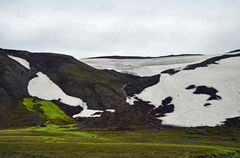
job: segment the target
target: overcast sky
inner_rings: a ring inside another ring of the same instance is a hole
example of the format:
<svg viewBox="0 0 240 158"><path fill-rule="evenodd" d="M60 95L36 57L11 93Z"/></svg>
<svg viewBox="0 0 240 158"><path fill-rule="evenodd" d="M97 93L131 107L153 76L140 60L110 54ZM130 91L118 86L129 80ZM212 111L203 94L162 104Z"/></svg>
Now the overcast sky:
<svg viewBox="0 0 240 158"><path fill-rule="evenodd" d="M191 53L203 53L205 54L220 53L240 48L240 0L0 0L0 47L5 48L20 49L32 51L42 51L64 53L72 55L78 58L93 56L110 55L130 55L153 56L158 56L170 54Z"/></svg>

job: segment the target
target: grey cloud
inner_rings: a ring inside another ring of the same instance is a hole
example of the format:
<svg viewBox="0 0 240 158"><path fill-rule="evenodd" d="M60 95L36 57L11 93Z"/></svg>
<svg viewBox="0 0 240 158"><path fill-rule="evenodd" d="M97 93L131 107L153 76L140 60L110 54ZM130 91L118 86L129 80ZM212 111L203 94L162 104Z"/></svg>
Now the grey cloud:
<svg viewBox="0 0 240 158"><path fill-rule="evenodd" d="M133 55L154 56L183 53L220 53L239 48L240 34L240 21L239 17L240 13L239 7L240 1L236 0L203 0L199 1L193 0L113 0L74 0L70 1L58 0L43 0L39 1L35 0L0 0L1 3L0 8L0 47L6 48L23 49L33 51L47 51L71 54L78 58L92 56L119 54L120 55Z"/></svg>

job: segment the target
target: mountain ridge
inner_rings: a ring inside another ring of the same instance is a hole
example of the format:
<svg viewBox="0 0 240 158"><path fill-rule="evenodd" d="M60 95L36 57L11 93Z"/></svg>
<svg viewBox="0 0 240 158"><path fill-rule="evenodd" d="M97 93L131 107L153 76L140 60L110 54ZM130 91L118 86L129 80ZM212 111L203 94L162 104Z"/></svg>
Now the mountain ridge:
<svg viewBox="0 0 240 158"><path fill-rule="evenodd" d="M103 58L108 59L148 59L161 58L172 57L187 56L200 56L204 54L179 54L175 55L171 54L173 55L158 56L154 57L148 56L122 56L118 55L108 56L99 56L95 57L83 58L84 59L99 59Z"/></svg>

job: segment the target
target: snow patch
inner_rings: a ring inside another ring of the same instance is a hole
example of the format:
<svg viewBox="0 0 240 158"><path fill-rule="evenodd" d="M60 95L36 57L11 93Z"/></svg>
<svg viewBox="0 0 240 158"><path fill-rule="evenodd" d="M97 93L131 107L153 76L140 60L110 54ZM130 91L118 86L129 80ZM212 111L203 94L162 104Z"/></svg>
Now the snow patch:
<svg viewBox="0 0 240 158"><path fill-rule="evenodd" d="M126 102L130 105L134 105L134 101L136 101L138 100L134 97L127 97Z"/></svg>
<svg viewBox="0 0 240 158"><path fill-rule="evenodd" d="M115 111L115 109L106 109L107 113L108 112L114 113Z"/></svg>
<svg viewBox="0 0 240 158"><path fill-rule="evenodd" d="M30 70L30 65L28 61L22 58L9 55L8 56L8 57L14 60L26 68Z"/></svg>
<svg viewBox="0 0 240 158"><path fill-rule="evenodd" d="M87 109L83 109L83 111L78 114L74 115L73 114L73 118L84 117L100 117L102 112L104 111L100 110L95 110Z"/></svg>
<svg viewBox="0 0 240 158"><path fill-rule="evenodd" d="M74 97L66 95L59 86L57 86L54 82L49 79L47 75L43 74L42 72L38 72L36 77L30 80L28 86L28 91L31 96L35 96L41 98L41 99L52 100L56 100L60 99L62 103L67 104L73 106L81 106L82 108L86 108L87 106L81 99Z"/></svg>
<svg viewBox="0 0 240 158"><path fill-rule="evenodd" d="M49 77L41 72L38 72L36 77L30 80L28 84L28 93L32 96L47 100L59 100L59 98L62 103L72 106L81 106L83 109L80 113L73 116L74 118L79 117L101 117L98 115L94 115L94 113L98 112L102 112L99 110L94 110L88 109L87 104L84 102L79 98L70 96L64 93L62 89L52 81L48 78Z"/></svg>
<svg viewBox="0 0 240 158"><path fill-rule="evenodd" d="M85 109L84 111L80 113L73 116L73 118L84 117L100 117L104 111L102 110L97 110ZM107 113L108 112L114 113L115 111L115 109L106 109Z"/></svg>

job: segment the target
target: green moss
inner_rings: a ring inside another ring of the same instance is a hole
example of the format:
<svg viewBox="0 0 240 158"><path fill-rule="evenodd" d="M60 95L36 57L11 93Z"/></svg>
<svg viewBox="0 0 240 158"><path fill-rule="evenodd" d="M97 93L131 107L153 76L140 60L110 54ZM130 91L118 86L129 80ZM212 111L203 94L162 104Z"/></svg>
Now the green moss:
<svg viewBox="0 0 240 158"><path fill-rule="evenodd" d="M10 128L4 129L4 131L13 132L29 132L27 131L36 132L61 132L70 131L74 131L78 130L78 125L76 124L59 125L53 124L49 124L45 127L35 126L30 127L16 128Z"/></svg>
<svg viewBox="0 0 240 158"><path fill-rule="evenodd" d="M58 108L59 107L50 101L42 100L38 102L40 103L38 104L42 105L41 107L44 112L44 116L51 120L58 119L66 120L67 121L71 120L62 110Z"/></svg>
<svg viewBox="0 0 240 158"><path fill-rule="evenodd" d="M24 106L25 105L27 109L32 111L33 109L34 101L33 103L33 98L24 98L23 101Z"/></svg>
<svg viewBox="0 0 240 158"><path fill-rule="evenodd" d="M55 124L60 124L71 123L75 122L72 118L65 114L57 105L50 101L38 99L28 98L24 98L23 100L23 104L25 105L28 110L32 111L36 111L40 113L46 120L48 122Z"/></svg>

